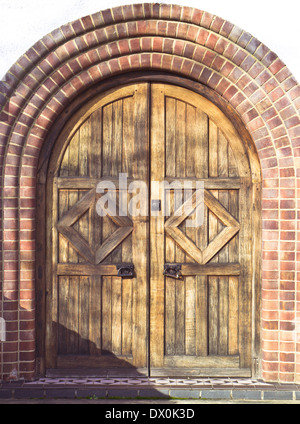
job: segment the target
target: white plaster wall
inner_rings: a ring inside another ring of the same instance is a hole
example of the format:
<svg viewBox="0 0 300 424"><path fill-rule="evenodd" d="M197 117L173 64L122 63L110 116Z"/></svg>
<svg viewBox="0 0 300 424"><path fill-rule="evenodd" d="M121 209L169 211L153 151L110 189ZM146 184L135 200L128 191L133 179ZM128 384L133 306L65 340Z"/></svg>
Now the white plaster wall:
<svg viewBox="0 0 300 424"><path fill-rule="evenodd" d="M66 23L101 10L125 4L142 3L144 0L129 0L125 1L119 0L0 0L0 78L2 78L11 65L29 48L42 37L56 28ZM160 3L174 3L189 6L208 11L221 17L249 32L265 44L283 60L300 83L300 80L300 1L296 0L177 0L172 1L160 1Z"/></svg>

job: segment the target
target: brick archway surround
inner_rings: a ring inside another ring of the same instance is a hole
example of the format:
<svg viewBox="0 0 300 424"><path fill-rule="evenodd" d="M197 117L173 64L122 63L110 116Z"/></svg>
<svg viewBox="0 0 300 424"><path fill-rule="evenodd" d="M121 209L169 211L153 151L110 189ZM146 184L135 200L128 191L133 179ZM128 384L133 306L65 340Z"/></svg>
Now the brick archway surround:
<svg viewBox="0 0 300 424"><path fill-rule="evenodd" d="M196 9L164 4L139 4L120 7L100 12L63 26L42 38L12 66L1 83L0 98L1 109L0 122L1 209L1 267L2 277L0 314L7 322L6 342L0 343L1 355L1 379L23 378L32 379L35 374L35 234L36 177L39 155L45 139L56 119L80 93L105 79L117 74L140 70L156 70L170 72L201 83L211 88L236 110L250 134L256 146L261 165L263 185L262 198L262 319L261 328L262 342L261 377L267 381L300 382L300 230L299 220L300 194L300 87L283 62L263 44L247 32L220 18Z"/></svg>

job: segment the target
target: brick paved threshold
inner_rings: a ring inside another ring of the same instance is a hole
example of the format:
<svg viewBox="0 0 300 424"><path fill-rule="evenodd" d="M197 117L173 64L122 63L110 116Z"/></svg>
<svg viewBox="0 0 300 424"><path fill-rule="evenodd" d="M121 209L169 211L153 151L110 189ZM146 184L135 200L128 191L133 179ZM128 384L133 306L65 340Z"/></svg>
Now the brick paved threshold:
<svg viewBox="0 0 300 424"><path fill-rule="evenodd" d="M250 379L222 378L184 379L162 378L98 378L94 377L84 378L60 378L48 377L28 382L24 381L4 382L0 383L0 400L41 399L116 399L146 399L169 400L174 399L239 401L243 400L256 401L300 401L300 385L288 384L267 383L262 381Z"/></svg>

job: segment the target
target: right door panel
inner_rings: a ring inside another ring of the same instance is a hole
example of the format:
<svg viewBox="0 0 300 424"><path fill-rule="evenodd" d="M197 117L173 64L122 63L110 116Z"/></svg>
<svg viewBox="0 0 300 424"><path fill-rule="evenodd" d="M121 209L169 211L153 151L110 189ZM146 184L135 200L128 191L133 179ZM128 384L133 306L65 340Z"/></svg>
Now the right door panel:
<svg viewBox="0 0 300 424"><path fill-rule="evenodd" d="M232 124L218 108L206 99L185 89L169 85L153 84L151 92L151 195L153 200L159 196L163 199L163 211L150 217L151 250L150 295L150 375L206 375L251 376L252 292L251 205L252 191L249 162L242 142ZM158 189L157 182L166 181L165 188ZM173 272L174 266L179 271Z"/></svg>

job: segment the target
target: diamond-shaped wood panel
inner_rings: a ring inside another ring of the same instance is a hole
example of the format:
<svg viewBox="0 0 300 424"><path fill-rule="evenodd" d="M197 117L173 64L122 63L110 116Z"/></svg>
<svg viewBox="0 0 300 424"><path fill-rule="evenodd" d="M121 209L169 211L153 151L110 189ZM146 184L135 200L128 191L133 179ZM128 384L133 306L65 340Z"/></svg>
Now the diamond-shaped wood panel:
<svg viewBox="0 0 300 424"><path fill-rule="evenodd" d="M204 203L216 216L223 224L226 227L210 242L206 248L202 250L178 228L183 221L197 208L201 200L201 196L199 195L199 191L195 191L193 195L182 205L177 209L174 213L165 223L165 231L177 244L182 249L197 262L200 264L206 264L239 232L240 228L239 223L227 210L208 190L204 190Z"/></svg>
<svg viewBox="0 0 300 424"><path fill-rule="evenodd" d="M107 215L119 228L115 231L100 245L94 250L84 238L72 227L79 219L83 215L92 207L95 207L95 189L92 189L85 194L59 221L57 225L58 230L71 244L78 253L89 262L95 264L99 264L115 249L125 240L133 230L133 222L126 216L115 216L110 210L105 209ZM119 210L118 205L116 203L114 210Z"/></svg>

